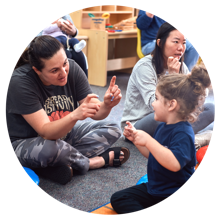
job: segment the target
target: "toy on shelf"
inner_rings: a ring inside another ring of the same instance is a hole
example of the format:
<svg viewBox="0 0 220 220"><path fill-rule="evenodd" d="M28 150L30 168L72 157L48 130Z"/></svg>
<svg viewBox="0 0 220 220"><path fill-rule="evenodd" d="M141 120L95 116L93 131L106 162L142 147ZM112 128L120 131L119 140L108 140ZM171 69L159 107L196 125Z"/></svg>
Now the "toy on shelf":
<svg viewBox="0 0 220 220"><path fill-rule="evenodd" d="M112 27L114 26L109 23L107 23L106 26L106 28L114 28Z"/></svg>
<svg viewBox="0 0 220 220"><path fill-rule="evenodd" d="M124 20L120 21L120 22L113 25L114 28L120 30L132 30L136 28L136 20L137 16L135 17L134 17Z"/></svg>
<svg viewBox="0 0 220 220"><path fill-rule="evenodd" d="M95 17L92 13L88 13L88 16L91 17Z"/></svg>
<svg viewBox="0 0 220 220"><path fill-rule="evenodd" d="M103 13L102 16L103 18L108 19L110 16L110 14L108 13Z"/></svg>

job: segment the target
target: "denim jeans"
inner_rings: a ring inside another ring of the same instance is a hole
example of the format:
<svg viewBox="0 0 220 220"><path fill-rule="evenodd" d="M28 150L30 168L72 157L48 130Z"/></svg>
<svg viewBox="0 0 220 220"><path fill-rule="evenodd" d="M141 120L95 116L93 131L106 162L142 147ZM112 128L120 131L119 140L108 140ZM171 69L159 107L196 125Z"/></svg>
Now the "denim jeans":
<svg viewBox="0 0 220 220"><path fill-rule="evenodd" d="M199 56L198 52L196 50L193 46L189 41L190 40L186 40L186 48L184 58L184 62L190 71L192 70L193 66L197 63ZM150 53L154 50L155 46L156 40L154 40L150 42L149 43L142 47L142 52L145 56L146 55Z"/></svg>

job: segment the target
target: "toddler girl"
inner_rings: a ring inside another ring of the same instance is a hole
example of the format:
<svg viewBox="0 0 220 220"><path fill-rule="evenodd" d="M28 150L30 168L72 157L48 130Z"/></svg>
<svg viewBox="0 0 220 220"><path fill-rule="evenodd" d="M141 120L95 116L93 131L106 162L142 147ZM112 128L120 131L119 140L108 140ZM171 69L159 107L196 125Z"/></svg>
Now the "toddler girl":
<svg viewBox="0 0 220 220"><path fill-rule="evenodd" d="M148 134L141 130L136 130L130 122L126 122L127 126L125 127L124 134L126 138L133 142L138 149L148 160L147 172L148 174L148 182L122 190L113 194L111 198L111 205L118 214L133 212L147 208L163 200L171 195L175 192L191 177L195 170L196 160L196 152L194 144L194 133L191 124L187 121L192 119L192 114L194 119L198 116L201 111L201 101L205 95L205 89L210 86L211 82L207 71L204 66L195 66L190 74L186 75L180 74L170 74L161 77L156 88L155 100L152 104L155 115L155 120L161 121L154 134L153 138Z"/></svg>

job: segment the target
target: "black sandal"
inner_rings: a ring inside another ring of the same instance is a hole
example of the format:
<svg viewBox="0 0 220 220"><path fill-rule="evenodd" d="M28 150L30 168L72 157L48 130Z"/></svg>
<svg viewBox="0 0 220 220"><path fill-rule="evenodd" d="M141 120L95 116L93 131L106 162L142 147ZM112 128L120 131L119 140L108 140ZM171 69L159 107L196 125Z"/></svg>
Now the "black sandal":
<svg viewBox="0 0 220 220"><path fill-rule="evenodd" d="M109 153L110 151L114 151L114 156L113 165L114 167L118 167L125 163L128 160L130 156L130 152L128 148L122 147L112 147L114 148L109 148L108 150L104 152L100 155L99 156L103 157L105 162L105 165L102 167L105 168L109 166ZM120 153L121 150L124 154L123 153L124 158L121 162L119 158L119 157L123 155L121 154Z"/></svg>

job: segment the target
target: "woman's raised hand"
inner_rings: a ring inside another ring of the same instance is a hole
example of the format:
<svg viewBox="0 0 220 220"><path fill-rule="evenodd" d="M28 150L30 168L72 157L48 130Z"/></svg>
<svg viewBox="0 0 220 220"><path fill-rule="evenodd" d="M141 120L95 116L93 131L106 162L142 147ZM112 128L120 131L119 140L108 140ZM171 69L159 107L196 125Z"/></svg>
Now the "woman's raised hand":
<svg viewBox="0 0 220 220"><path fill-rule="evenodd" d="M168 57L167 64L169 74L178 73L179 73L180 68L181 64L181 62L179 62L178 58L170 57Z"/></svg>
<svg viewBox="0 0 220 220"><path fill-rule="evenodd" d="M95 103L91 102L92 97L93 98L97 98L99 97L95 94L91 94L87 95L87 96L84 101L74 112L77 119L78 120L83 120L89 117L91 118L99 111L100 107L100 103Z"/></svg>
<svg viewBox="0 0 220 220"><path fill-rule="evenodd" d="M104 103L106 106L111 108L117 105L120 101L122 97L121 92L121 90L117 87L119 86L115 85L116 80L116 76L113 76L110 83L109 87L105 94L104 99Z"/></svg>

